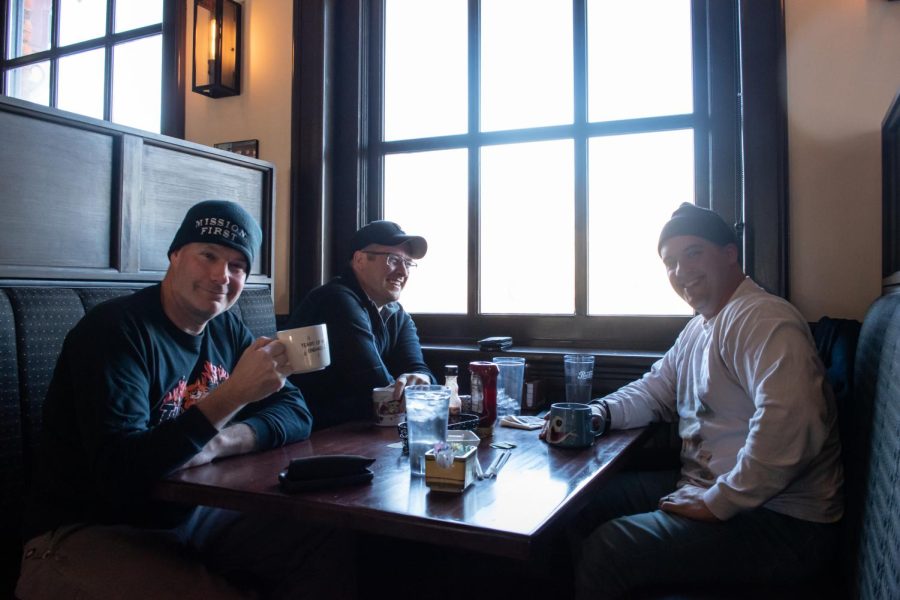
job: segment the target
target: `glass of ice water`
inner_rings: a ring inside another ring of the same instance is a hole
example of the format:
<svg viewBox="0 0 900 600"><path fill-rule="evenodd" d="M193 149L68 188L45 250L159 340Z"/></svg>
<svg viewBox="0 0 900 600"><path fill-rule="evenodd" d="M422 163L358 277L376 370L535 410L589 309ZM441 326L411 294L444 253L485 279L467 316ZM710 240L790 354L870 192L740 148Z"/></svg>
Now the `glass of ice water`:
<svg viewBox="0 0 900 600"><path fill-rule="evenodd" d="M446 386L434 385L414 385L405 388L405 397L409 445L410 467L412 475L424 475L425 469L425 453L434 446L436 442L446 441L449 409L450 388Z"/></svg>
<svg viewBox="0 0 900 600"><path fill-rule="evenodd" d="M497 417L500 418L507 415L520 415L525 367L525 358L519 357L494 357L493 362L499 366L499 374L497 388Z"/></svg>

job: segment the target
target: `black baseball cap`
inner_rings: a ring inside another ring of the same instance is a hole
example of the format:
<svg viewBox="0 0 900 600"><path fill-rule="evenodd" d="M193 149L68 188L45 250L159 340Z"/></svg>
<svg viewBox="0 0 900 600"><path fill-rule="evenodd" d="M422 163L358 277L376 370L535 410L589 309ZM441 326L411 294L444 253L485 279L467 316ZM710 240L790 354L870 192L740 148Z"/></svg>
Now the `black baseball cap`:
<svg viewBox="0 0 900 600"><path fill-rule="evenodd" d="M408 254L415 259L420 259L427 253L427 242L423 237L406 234L396 223L385 220L376 220L359 229L352 237L350 243L350 254L363 249L372 244L378 244L388 246L397 246L406 244L409 249Z"/></svg>

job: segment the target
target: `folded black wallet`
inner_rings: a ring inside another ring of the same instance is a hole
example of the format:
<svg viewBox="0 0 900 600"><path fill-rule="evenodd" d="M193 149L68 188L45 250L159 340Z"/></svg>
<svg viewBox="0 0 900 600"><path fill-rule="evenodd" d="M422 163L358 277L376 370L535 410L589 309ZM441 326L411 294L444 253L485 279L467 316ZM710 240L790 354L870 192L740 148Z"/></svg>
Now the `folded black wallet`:
<svg viewBox="0 0 900 600"><path fill-rule="evenodd" d="M282 489L288 492L306 491L368 482L373 478L373 472L368 468L376 459L358 455L322 455L317 456L292 459L286 470L278 474Z"/></svg>
<svg viewBox="0 0 900 600"><path fill-rule="evenodd" d="M512 346L513 342L512 338L507 336L494 336L479 340L478 342L480 351L491 351L504 350Z"/></svg>

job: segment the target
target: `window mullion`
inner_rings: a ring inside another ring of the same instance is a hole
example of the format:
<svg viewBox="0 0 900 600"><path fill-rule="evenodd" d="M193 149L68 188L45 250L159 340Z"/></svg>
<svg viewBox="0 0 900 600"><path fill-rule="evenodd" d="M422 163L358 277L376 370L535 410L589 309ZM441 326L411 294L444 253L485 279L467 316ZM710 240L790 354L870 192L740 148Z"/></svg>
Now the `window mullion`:
<svg viewBox="0 0 900 600"><path fill-rule="evenodd" d="M372 3L369 18L371 23L368 36L360 40L361 44L365 43L367 58L365 75L367 82L368 94L366 99L367 113L365 122L368 132L368 150L367 165L362 176L365 180L365 194L360 194L358 200L354 218L348 228L354 231L372 220L381 218L383 214L384 182L384 158L386 151L383 132L384 128L385 93L384 85L385 41L385 0Z"/></svg>
<svg viewBox="0 0 900 600"><path fill-rule="evenodd" d="M589 232L588 215L587 156L586 124L587 120L587 87L586 83L587 63L587 31L586 4L585 0L573 0L573 79L574 87L573 102L574 131L573 139L574 165L574 199L575 204L574 219L575 233L574 237L575 249L574 271L575 279L575 314L578 318L587 314L588 264L588 246Z"/></svg>
<svg viewBox="0 0 900 600"><path fill-rule="evenodd" d="M61 0L52 0L51 13L51 42L50 47L52 51L59 47L61 18L60 14L61 8Z"/></svg>
<svg viewBox="0 0 900 600"><path fill-rule="evenodd" d="M695 203L704 207L709 200L711 191L710 137L709 98L709 78L707 74L707 66L709 59L708 38L710 34L708 29L711 25L706 8L707 0L693 0L691 8L692 24L693 69L694 113L695 173Z"/></svg>
<svg viewBox="0 0 900 600"><path fill-rule="evenodd" d="M50 75L49 106L53 107L57 107L58 93L58 68L59 60L57 52L59 47L60 31L60 10L61 0L53 0L51 11L51 36L50 51L56 55L50 58Z"/></svg>
<svg viewBox="0 0 900 600"><path fill-rule="evenodd" d="M112 40L114 29L115 5L115 0L109 0L107 3L106 26L106 40L104 44L105 51L104 62L104 120L112 122L112 81L113 59L113 52L114 44Z"/></svg>
<svg viewBox="0 0 900 600"><path fill-rule="evenodd" d="M701 142L707 147L708 169L706 176L710 186L705 197L698 196L698 204L703 205L707 204L729 222L740 221L740 211L735 208L740 206L742 194L740 183L741 142L740 138L739 93L740 81L737 51L737 11L732 3L706 3L705 31L708 67L704 69L707 108L704 114L710 134Z"/></svg>
<svg viewBox="0 0 900 600"><path fill-rule="evenodd" d="M2 13L0 13L0 95L7 95L6 84L6 61L9 51L10 45L9 34L12 11L8 0L0 2L0 9L2 9Z"/></svg>
<svg viewBox="0 0 900 600"><path fill-rule="evenodd" d="M468 282L467 315L479 315L481 278L480 273L480 249L481 245L480 234L480 148L479 141L481 96L480 73L481 39L480 0L468 0L468 83L469 87L468 100L468 194L469 198L468 233L468 253L467 262Z"/></svg>

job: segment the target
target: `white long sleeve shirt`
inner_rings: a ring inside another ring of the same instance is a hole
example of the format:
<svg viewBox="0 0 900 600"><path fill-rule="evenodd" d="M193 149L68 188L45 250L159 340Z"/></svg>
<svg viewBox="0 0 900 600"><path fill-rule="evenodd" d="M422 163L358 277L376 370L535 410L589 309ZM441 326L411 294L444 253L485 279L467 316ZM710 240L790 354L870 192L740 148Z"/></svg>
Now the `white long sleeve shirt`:
<svg viewBox="0 0 900 600"><path fill-rule="evenodd" d="M741 511L761 506L793 517L816 522L839 521L843 510L842 486L843 480L835 403L806 321L790 303L766 292L748 278L741 283L726 306L710 321L699 315L689 322L670 349L643 378L606 397L613 429L639 427L655 421L677 421L682 444L682 476L679 486L690 484L705 488L704 501L713 514L724 521Z"/></svg>

